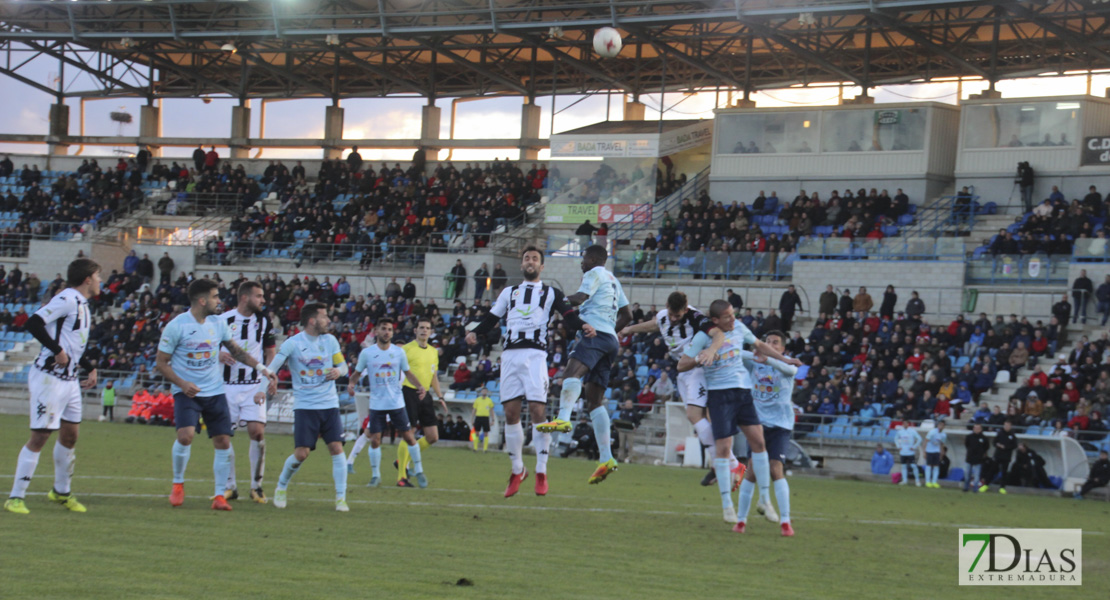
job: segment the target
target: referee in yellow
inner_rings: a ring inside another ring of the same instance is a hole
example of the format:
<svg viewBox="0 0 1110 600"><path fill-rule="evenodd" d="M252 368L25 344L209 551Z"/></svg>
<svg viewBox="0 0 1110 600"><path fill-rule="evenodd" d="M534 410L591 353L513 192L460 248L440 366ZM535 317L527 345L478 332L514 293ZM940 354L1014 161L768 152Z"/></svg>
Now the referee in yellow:
<svg viewBox="0 0 1110 600"><path fill-rule="evenodd" d="M439 349L429 344L433 324L427 319L419 319L416 329L416 339L402 347L409 363L411 372L415 375L421 385L428 391L423 400L419 399L416 388L406 380L402 388L410 423L414 429L422 429L423 435L418 442L422 451L439 440L438 424L432 392L446 414L448 410L440 386L438 378ZM406 478L409 459L408 445L401 443L397 447L398 487L413 487Z"/></svg>

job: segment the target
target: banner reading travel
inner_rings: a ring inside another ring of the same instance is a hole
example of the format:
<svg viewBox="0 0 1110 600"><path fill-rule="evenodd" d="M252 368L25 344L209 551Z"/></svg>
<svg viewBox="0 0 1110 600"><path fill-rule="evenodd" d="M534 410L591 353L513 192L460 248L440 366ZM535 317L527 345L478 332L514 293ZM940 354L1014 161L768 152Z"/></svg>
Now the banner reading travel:
<svg viewBox="0 0 1110 600"><path fill-rule="evenodd" d="M599 206L595 204L547 204L545 208L545 222L550 223L582 223L587 220L596 223L598 220L598 212Z"/></svg>

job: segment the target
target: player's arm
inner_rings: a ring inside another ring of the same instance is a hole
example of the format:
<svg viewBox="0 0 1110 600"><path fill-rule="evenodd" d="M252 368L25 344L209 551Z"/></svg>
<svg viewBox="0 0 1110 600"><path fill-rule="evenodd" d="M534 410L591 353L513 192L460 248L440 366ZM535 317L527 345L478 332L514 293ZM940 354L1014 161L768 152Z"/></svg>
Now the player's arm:
<svg viewBox="0 0 1110 600"><path fill-rule="evenodd" d="M717 327L713 327L710 331L711 342L709 346L697 355L696 359L698 364L702 366L708 366L715 360L718 352L725 342L726 337L722 331Z"/></svg>
<svg viewBox="0 0 1110 600"><path fill-rule="evenodd" d="M584 324L574 307L567 300L566 296L562 291L556 288L552 288L555 295L554 301L552 305L552 309L561 315L567 330L568 335L572 335L579 330L583 329Z"/></svg>
<svg viewBox="0 0 1110 600"><path fill-rule="evenodd" d="M684 351L684 355L680 359L676 369L680 372L686 372L696 368L698 364L695 358L698 354L708 346L710 337L703 332L699 331Z"/></svg>
<svg viewBox="0 0 1110 600"><path fill-rule="evenodd" d="M47 326L66 316L68 312L65 300L56 295L51 301L34 313L25 324L25 329L37 341L54 355L54 361L57 366L64 367L68 365L70 359L57 340L52 339L47 330Z"/></svg>
<svg viewBox="0 0 1110 600"><path fill-rule="evenodd" d="M654 319L648 319L641 323L627 326L617 331L621 337L644 333L651 333L660 331L659 329L658 322Z"/></svg>
<svg viewBox="0 0 1110 600"><path fill-rule="evenodd" d="M266 318L266 327L263 333L263 361L268 365L273 359L277 350L276 337L273 331L272 323L269 318Z"/></svg>
<svg viewBox="0 0 1110 600"><path fill-rule="evenodd" d="M511 288L507 287L501 291L490 310L471 331L466 334L465 341L468 345L473 346L478 344L480 338L484 341L486 335L496 327L499 327L501 320L507 312L509 295L511 294Z"/></svg>
<svg viewBox="0 0 1110 600"><path fill-rule="evenodd" d="M369 368L368 361L366 357L366 349L360 351L356 364L349 377L348 392L352 396L354 396L356 388L357 382L361 380L363 373Z"/></svg>
<svg viewBox="0 0 1110 600"><path fill-rule="evenodd" d="M749 340L749 341L760 355L775 359L796 367L802 365L801 361L786 356L777 351L772 347L764 342L757 339L753 341Z"/></svg>
<svg viewBox="0 0 1110 600"><path fill-rule="evenodd" d="M328 381L334 381L348 374L349 368L343 355L339 350L338 345L336 341L333 356L332 354L333 368L329 369L325 379Z"/></svg>
<svg viewBox="0 0 1110 600"><path fill-rule="evenodd" d="M771 357L766 357L766 363L770 365L782 374L790 378L794 378L797 373L798 369L796 366L792 365Z"/></svg>
<svg viewBox="0 0 1110 600"><path fill-rule="evenodd" d="M440 383L438 377L438 369L433 369L433 372L431 382L431 387L434 392L437 399L445 412L450 412L444 398L444 394L442 393Z"/></svg>
<svg viewBox="0 0 1110 600"><path fill-rule="evenodd" d="M168 381L182 390L182 393L190 397L194 397L199 392L199 388L196 384L186 381L175 373L170 364L172 355L159 348L156 355L156 370Z"/></svg>
<svg viewBox="0 0 1110 600"><path fill-rule="evenodd" d="M418 394L418 398L422 400L426 394L426 390L411 370L405 369L403 372L406 378L416 389Z"/></svg>
<svg viewBox="0 0 1110 600"><path fill-rule="evenodd" d="M615 328L618 332L627 327L632 320L632 315L627 305L619 307Z"/></svg>
<svg viewBox="0 0 1110 600"><path fill-rule="evenodd" d="M255 401L258 405L265 401L266 394L276 392L276 374L273 379L262 382L260 382L258 390L255 395ZM286 361L288 355L283 352L279 352L270 362L268 366L264 365L258 369L261 373L263 368L267 369L271 373L276 373ZM284 344L281 350L285 350Z"/></svg>

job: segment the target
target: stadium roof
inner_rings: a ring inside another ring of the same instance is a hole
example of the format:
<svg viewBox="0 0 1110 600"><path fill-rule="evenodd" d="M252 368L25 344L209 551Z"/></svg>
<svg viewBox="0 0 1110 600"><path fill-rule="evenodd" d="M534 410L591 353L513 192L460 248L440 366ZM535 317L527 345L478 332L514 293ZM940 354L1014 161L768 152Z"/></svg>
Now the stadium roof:
<svg viewBox="0 0 1110 600"><path fill-rule="evenodd" d="M1106 31L1110 4L1101 1L759 0L678 1L674 0L333 0L310 1L86 0L74 1L21 0L0 3L0 49L8 55L0 73L49 93L65 96L191 97L195 96L280 97L470 96L500 94L531 96L617 90L632 94L717 87L752 91L825 81L869 86L972 75L991 80L1110 68ZM26 74L27 56L47 56L94 76L99 88L60 91ZM626 46L617 59L600 59L591 50L591 33L602 25L621 29Z"/></svg>

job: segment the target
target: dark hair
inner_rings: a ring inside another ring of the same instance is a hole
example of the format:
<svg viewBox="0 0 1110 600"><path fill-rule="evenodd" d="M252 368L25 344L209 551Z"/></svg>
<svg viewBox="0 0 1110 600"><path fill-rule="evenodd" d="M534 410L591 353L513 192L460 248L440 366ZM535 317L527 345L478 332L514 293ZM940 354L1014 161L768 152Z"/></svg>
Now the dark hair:
<svg viewBox="0 0 1110 600"><path fill-rule="evenodd" d="M379 327L385 324L389 324L392 327L396 328L395 322L390 318L384 317L379 319L375 325L375 327ZM428 319L423 319L426 320Z"/></svg>
<svg viewBox="0 0 1110 600"><path fill-rule="evenodd" d="M523 250L521 254L521 258L523 259L524 255L530 252L535 252L539 254L541 258L541 264L544 264L545 260L545 256L543 251L533 245L529 245Z"/></svg>
<svg viewBox="0 0 1110 600"><path fill-rule="evenodd" d="M207 279L197 279L190 283L187 290L187 294L191 303L195 302L199 299L208 295L213 290L218 289L218 284L214 281Z"/></svg>
<svg viewBox="0 0 1110 600"><path fill-rule="evenodd" d="M83 284L85 280L101 270L100 266L92 260L87 258L80 258L73 261L68 265L67 272L67 285L70 287L75 287Z"/></svg>
<svg viewBox="0 0 1110 600"><path fill-rule="evenodd" d="M712 318L720 318L732 312L732 305L726 300L720 300L720 299L712 302L709 307L709 316Z"/></svg>
<svg viewBox="0 0 1110 600"><path fill-rule="evenodd" d="M302 327L306 326L311 319L315 318L320 311L325 311L326 307L320 303L312 303L304 306L301 310L300 322Z"/></svg>
<svg viewBox="0 0 1110 600"><path fill-rule="evenodd" d="M248 281L241 283L238 287L237 292L237 296L240 297L249 294L252 290L257 289L261 290L262 286L259 282L255 281Z"/></svg>
<svg viewBox="0 0 1110 600"><path fill-rule="evenodd" d="M767 341L770 336L776 336L780 338L784 342L788 339L782 331L778 330L772 330L764 333L762 337L763 341Z"/></svg>
<svg viewBox="0 0 1110 600"><path fill-rule="evenodd" d="M585 249L584 254L587 257L598 263L603 264L607 261L608 255L604 247L599 245L591 245Z"/></svg>
<svg viewBox="0 0 1110 600"><path fill-rule="evenodd" d="M416 322L417 326L424 322L428 323L430 328L433 327L433 323L431 318L427 317L419 317ZM383 319L386 320L390 320L388 319Z"/></svg>
<svg viewBox="0 0 1110 600"><path fill-rule="evenodd" d="M684 309L688 306L688 300L686 294L680 291L674 291L668 297L666 303L667 308L673 311L678 311Z"/></svg>

